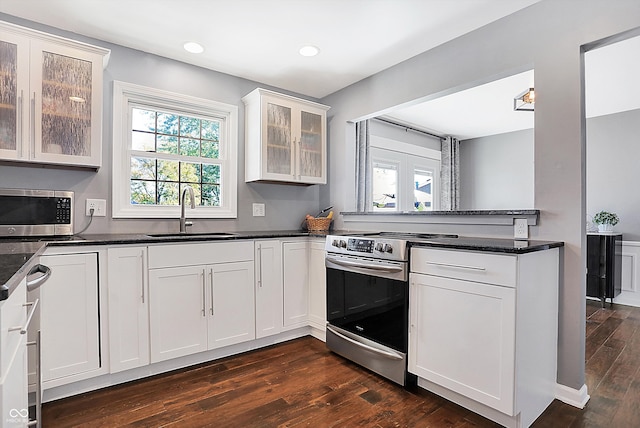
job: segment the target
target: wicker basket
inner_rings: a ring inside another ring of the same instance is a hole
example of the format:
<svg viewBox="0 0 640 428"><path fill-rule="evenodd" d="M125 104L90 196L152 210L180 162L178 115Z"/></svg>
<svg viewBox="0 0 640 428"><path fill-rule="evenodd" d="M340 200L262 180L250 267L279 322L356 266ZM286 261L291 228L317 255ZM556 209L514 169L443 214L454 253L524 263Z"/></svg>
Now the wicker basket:
<svg viewBox="0 0 640 428"><path fill-rule="evenodd" d="M307 219L307 226L309 231L328 231L332 220L328 218L324 217L319 217L317 218L313 218Z"/></svg>

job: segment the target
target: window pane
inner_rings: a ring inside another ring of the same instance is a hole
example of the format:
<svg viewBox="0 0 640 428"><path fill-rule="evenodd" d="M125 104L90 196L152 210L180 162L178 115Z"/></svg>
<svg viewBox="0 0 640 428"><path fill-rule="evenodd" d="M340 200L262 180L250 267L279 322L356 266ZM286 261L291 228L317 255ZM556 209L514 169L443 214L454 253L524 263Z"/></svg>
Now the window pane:
<svg viewBox="0 0 640 428"><path fill-rule="evenodd" d="M396 165L391 165L376 163L374 163L372 173L372 188L373 210L397 210L397 186L398 170Z"/></svg>
<svg viewBox="0 0 640 428"><path fill-rule="evenodd" d="M155 152L155 134L146 132L132 131L132 149L140 151Z"/></svg>
<svg viewBox="0 0 640 428"><path fill-rule="evenodd" d="M178 138L173 136L167 136L157 135L157 153L165 153L178 154Z"/></svg>
<svg viewBox="0 0 640 428"><path fill-rule="evenodd" d="M158 180L171 181L177 182L179 178L178 168L180 163L177 161L162 160L158 160Z"/></svg>
<svg viewBox="0 0 640 428"><path fill-rule="evenodd" d="M220 206L220 186L216 185L202 184L202 205L209 206Z"/></svg>
<svg viewBox="0 0 640 428"><path fill-rule="evenodd" d="M180 154L184 156L192 156L197 157L201 154L199 152L200 144L199 140L180 138Z"/></svg>
<svg viewBox="0 0 640 428"><path fill-rule="evenodd" d="M179 200L178 189L178 183L173 182L159 181L158 184L158 205L179 205L178 198Z"/></svg>
<svg viewBox="0 0 640 428"><path fill-rule="evenodd" d="M132 110L132 130L144 131L155 132L155 123L156 113L152 111L145 110L134 108Z"/></svg>
<svg viewBox="0 0 640 428"><path fill-rule="evenodd" d="M207 158L211 158L215 159L219 158L219 142L209 141L203 140L201 144L201 157Z"/></svg>
<svg viewBox="0 0 640 428"><path fill-rule="evenodd" d="M433 208L432 200L433 182L433 173L430 171L416 169L414 172L414 182L415 186L414 193L414 204L415 210L421 211L424 210L432 210Z"/></svg>
<svg viewBox="0 0 640 428"><path fill-rule="evenodd" d="M200 138L200 119L190 117L180 116L180 136L192 137L196 138Z"/></svg>
<svg viewBox="0 0 640 428"><path fill-rule="evenodd" d="M219 141L220 123L219 121L214 121L202 120L202 133L201 138L211 140L218 142Z"/></svg>
<svg viewBox="0 0 640 428"><path fill-rule="evenodd" d="M200 176L201 178L200 170L201 164L181 162L180 165L180 181L187 183L200 183Z"/></svg>
<svg viewBox="0 0 640 428"><path fill-rule="evenodd" d="M154 179L156 174L155 167L156 169L156 163L155 159L142 158L136 157L132 157L131 162L131 179Z"/></svg>
<svg viewBox="0 0 640 428"><path fill-rule="evenodd" d="M156 202L156 183L153 181L131 180L131 204L136 205L134 204L154 205Z"/></svg>
<svg viewBox="0 0 640 428"><path fill-rule="evenodd" d="M212 165L202 164L202 183L210 183L219 184L220 180L220 165Z"/></svg>
<svg viewBox="0 0 640 428"><path fill-rule="evenodd" d="M158 112L157 119L157 132L162 134L177 135L178 133L178 115L171 114Z"/></svg>

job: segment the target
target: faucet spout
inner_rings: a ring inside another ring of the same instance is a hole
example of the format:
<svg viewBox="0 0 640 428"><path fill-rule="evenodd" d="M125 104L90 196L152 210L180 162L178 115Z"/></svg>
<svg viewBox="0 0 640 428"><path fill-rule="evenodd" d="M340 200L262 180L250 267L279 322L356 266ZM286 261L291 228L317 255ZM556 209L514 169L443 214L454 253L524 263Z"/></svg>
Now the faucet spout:
<svg viewBox="0 0 640 428"><path fill-rule="evenodd" d="M195 200L193 188L189 186L185 186L182 191L180 199L181 210L180 221L180 233L186 233L186 227L192 225L191 222L186 222L185 207L185 199L187 192L189 193L190 205L191 209L195 209Z"/></svg>

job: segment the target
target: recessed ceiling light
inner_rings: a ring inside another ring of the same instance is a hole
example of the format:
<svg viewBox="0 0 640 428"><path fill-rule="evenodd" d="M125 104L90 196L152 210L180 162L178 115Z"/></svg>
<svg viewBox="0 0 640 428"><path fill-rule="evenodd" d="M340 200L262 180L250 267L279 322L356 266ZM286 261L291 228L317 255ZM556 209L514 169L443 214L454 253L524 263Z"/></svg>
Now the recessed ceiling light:
<svg viewBox="0 0 640 428"><path fill-rule="evenodd" d="M203 46L195 42L186 42L184 45L184 49L189 52L197 54L198 53L202 53L204 50Z"/></svg>
<svg viewBox="0 0 640 428"><path fill-rule="evenodd" d="M308 46L303 46L299 51L300 55L308 57L312 57L317 55L320 51L318 47L310 45L306 45Z"/></svg>

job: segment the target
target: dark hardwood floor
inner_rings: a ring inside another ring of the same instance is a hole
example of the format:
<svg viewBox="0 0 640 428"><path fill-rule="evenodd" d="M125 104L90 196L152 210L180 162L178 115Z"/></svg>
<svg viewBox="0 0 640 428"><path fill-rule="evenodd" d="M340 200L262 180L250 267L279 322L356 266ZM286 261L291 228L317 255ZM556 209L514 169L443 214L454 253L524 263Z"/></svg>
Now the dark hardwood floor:
<svg viewBox="0 0 640 428"><path fill-rule="evenodd" d="M405 390L329 352L321 341L308 337L195 367L44 404L43 410L43 427L52 427L295 427L494 427L498 425L435 395L419 389ZM591 400L583 411L555 400L534 425L538 428L559 427L640 427L640 309L617 305L601 309L599 303L587 302L586 380Z"/></svg>

